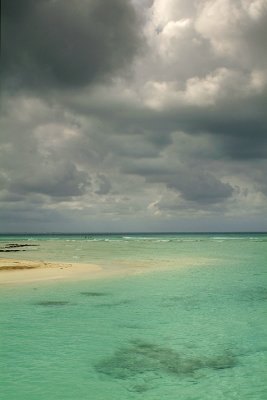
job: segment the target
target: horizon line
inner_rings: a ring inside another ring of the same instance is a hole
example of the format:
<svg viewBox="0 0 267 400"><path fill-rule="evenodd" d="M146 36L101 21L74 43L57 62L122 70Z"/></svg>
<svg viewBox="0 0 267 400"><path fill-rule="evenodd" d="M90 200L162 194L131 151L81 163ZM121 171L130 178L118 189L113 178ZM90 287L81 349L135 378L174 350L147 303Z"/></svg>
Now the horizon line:
<svg viewBox="0 0 267 400"><path fill-rule="evenodd" d="M0 235L112 235L141 234L245 234L252 233L263 234L267 234L267 231L257 231L252 230L250 231L120 231L116 232L112 231L105 231L97 232L83 231L77 232L79 231L71 232L72 231L64 232L57 231L45 232L0 232Z"/></svg>

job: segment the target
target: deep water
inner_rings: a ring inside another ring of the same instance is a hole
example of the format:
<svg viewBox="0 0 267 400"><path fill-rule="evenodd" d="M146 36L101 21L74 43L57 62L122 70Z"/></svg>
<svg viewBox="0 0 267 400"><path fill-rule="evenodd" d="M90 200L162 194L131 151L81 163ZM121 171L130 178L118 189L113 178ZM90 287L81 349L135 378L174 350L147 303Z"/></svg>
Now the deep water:
<svg viewBox="0 0 267 400"><path fill-rule="evenodd" d="M115 268L117 264L129 268L137 264L142 271L142 264L148 273L92 281L45 283L1 286L0 302L1 320L0 332L1 400L125 400L129 399L156 400L261 400L267 399L267 315L266 311L267 291L267 236L254 234L244 235L205 235L137 235L57 237L2 237L2 244L13 243L29 243L29 239L39 245L20 253L8 253L9 257L36 259L41 255L43 259L73 261L71 257L75 256L77 261L101 261L105 268ZM191 257L196 260L191 266L181 267L179 261L185 257Z"/></svg>

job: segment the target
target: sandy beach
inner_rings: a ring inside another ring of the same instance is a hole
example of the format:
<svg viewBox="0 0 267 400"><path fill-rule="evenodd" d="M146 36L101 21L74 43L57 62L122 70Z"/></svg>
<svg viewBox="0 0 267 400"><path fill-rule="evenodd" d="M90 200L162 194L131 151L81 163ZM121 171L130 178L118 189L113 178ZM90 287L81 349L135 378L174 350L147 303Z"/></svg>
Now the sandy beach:
<svg viewBox="0 0 267 400"><path fill-rule="evenodd" d="M33 261L13 259L8 259L0 258L0 284L12 284L27 283L39 281L62 280L70 279L72 280L84 278L85 279L93 279L104 275L103 269L99 266L95 264L75 263L62 263L38 261Z"/></svg>

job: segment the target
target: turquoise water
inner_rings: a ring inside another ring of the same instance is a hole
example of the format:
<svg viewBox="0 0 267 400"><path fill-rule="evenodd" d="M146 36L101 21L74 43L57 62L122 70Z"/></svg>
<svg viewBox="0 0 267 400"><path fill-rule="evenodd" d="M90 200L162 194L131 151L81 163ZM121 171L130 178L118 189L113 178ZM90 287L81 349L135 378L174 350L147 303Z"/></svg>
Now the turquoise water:
<svg viewBox="0 0 267 400"><path fill-rule="evenodd" d="M149 273L117 278L76 282L38 283L16 286L1 286L0 302L1 320L0 344L1 348L1 398L5 400L55 400L59 399L122 400L133 399L156 400L262 400L267 398L267 318L266 311L267 289L267 234L126 235L38 236L0 237L0 249L8 243L33 244L38 246L25 247L26 251L1 254L12 258L41 259L56 261L98 262L106 268L139 266ZM190 266L180 267L181 261L187 258L194 260Z"/></svg>

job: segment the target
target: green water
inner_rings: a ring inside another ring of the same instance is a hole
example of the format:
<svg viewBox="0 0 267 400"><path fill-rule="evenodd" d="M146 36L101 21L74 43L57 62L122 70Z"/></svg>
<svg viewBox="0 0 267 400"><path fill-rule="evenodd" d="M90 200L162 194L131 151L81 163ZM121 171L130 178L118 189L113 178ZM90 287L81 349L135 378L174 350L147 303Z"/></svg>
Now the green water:
<svg viewBox="0 0 267 400"><path fill-rule="evenodd" d="M2 254L9 257L69 261L85 261L100 262L106 268L116 268L117 263L127 268L131 265L146 266L147 273L125 277L81 282L36 283L20 286L2 285L0 297L1 323L0 343L1 349L1 398L5 400L55 400L60 399L87 400L122 400L133 399L156 400L265 400L267 396L267 318L266 311L267 289L267 234L229 235L208 234L204 235L145 235L85 236L1 237L0 247L8 243L34 243L39 245L22 252ZM180 259L191 257L195 259L194 265L180 268Z"/></svg>

